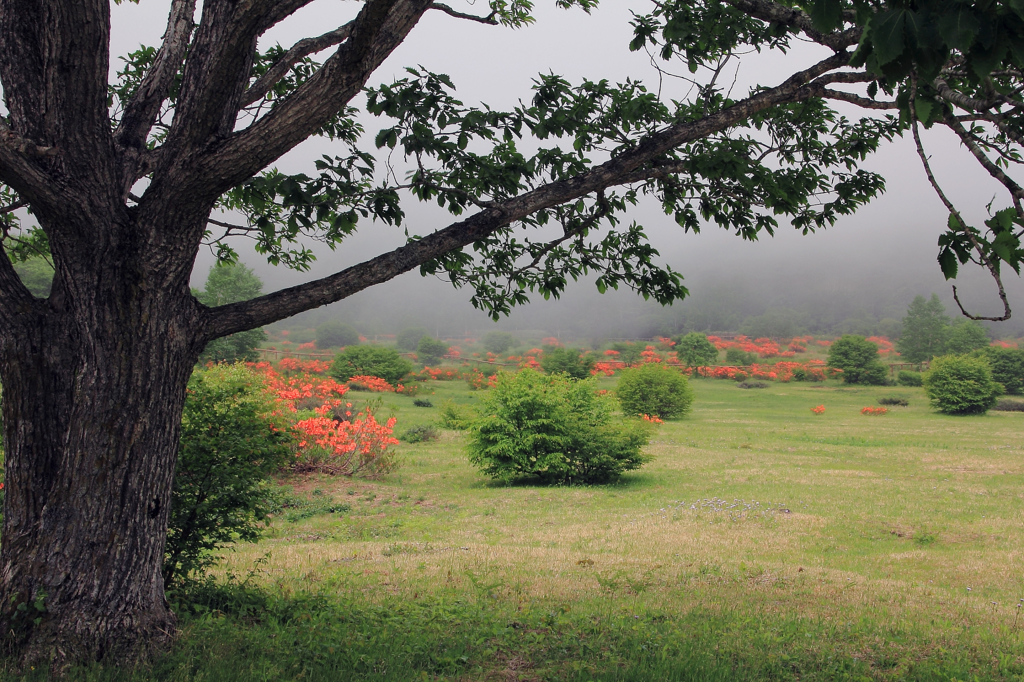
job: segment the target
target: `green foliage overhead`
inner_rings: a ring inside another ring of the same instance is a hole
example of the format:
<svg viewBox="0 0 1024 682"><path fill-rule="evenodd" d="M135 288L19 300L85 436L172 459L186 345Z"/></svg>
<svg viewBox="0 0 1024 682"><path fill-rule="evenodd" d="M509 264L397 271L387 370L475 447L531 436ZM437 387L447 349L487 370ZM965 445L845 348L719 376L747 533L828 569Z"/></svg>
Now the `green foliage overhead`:
<svg viewBox="0 0 1024 682"><path fill-rule="evenodd" d="M416 350L420 340L425 336L429 336L429 332L425 328L419 327L414 327L401 330L397 335L395 344L398 349L412 352Z"/></svg>
<svg viewBox="0 0 1024 682"><path fill-rule="evenodd" d="M326 349L334 347L343 347L359 344L359 333L352 325L336 320L331 320L322 324L316 328L316 343L318 349Z"/></svg>
<svg viewBox="0 0 1024 682"><path fill-rule="evenodd" d="M946 414L958 415L975 414L983 414L996 403L997 399L1003 392L1003 387L993 379L991 368L984 357L952 356L936 357L924 377L925 391L935 409Z"/></svg>
<svg viewBox="0 0 1024 682"><path fill-rule="evenodd" d="M951 328L947 337L946 354L961 355L990 346L990 340L987 332L983 326L972 320L962 320Z"/></svg>
<svg viewBox="0 0 1024 682"><path fill-rule="evenodd" d="M505 353L515 345L517 339L511 333L498 331L487 332L483 339L483 344L486 351L500 355Z"/></svg>
<svg viewBox="0 0 1024 682"><path fill-rule="evenodd" d="M165 584L171 585L199 576L216 561L215 550L237 541L252 542L258 540L275 503L270 475L288 463L291 458L292 435L286 423L273 415L279 410L276 402L264 389L262 378L244 366L224 364L194 372L189 382L182 421L181 440L175 474L163 571Z"/></svg>
<svg viewBox="0 0 1024 682"><path fill-rule="evenodd" d="M616 393L624 414L635 416L643 415L654 416L664 419L680 418L690 411L694 398L693 392L686 378L678 370L656 363L648 363L638 367L625 370L621 373Z"/></svg>
<svg viewBox="0 0 1024 682"><path fill-rule="evenodd" d="M1013 395L1024 394L1024 349L989 347L983 350L982 354L989 363L992 371L993 379L1004 387L1006 393Z"/></svg>
<svg viewBox="0 0 1024 682"><path fill-rule="evenodd" d="M564 374L571 378L578 379L584 379L589 377L596 364L596 360L592 355L584 354L582 350L574 348L551 347L545 349L540 361L543 371L549 374Z"/></svg>
<svg viewBox="0 0 1024 682"><path fill-rule="evenodd" d="M528 369L515 374L502 372L498 374L497 385L483 398L478 417L471 424L468 434L469 460L488 476L506 482L524 478L536 478L546 483L602 483L614 480L624 472L638 468L650 459L641 452L648 441L648 427L637 420L620 422L613 419L611 399L597 395L593 379L574 381L563 375L544 375Z"/></svg>
<svg viewBox="0 0 1024 682"><path fill-rule="evenodd" d="M862 337L854 335L844 335L830 346L827 362L828 367L841 369L843 383L856 384L880 385L885 383L888 369L882 364L878 351L878 346Z"/></svg>
<svg viewBox="0 0 1024 682"><path fill-rule="evenodd" d="M950 330L948 318L945 314L945 310L937 295L933 293L930 299L926 300L923 296L916 296L908 308L907 314L903 319L901 335L895 346L903 361L916 363L926 361L945 352Z"/></svg>
<svg viewBox="0 0 1024 682"><path fill-rule="evenodd" d="M419 341L416 348L416 351L419 361L425 364L435 364L439 363L448 351L448 345L441 341L428 336L423 336Z"/></svg>
<svg viewBox="0 0 1024 682"><path fill-rule="evenodd" d="M681 363L688 367L705 366L715 364L718 359L718 350L714 344L708 340L706 335L696 332L691 332L679 338L673 349Z"/></svg>
<svg viewBox="0 0 1024 682"><path fill-rule="evenodd" d="M408 360L402 357L394 350L390 348L368 345L360 345L348 347L337 355L331 366L330 375L342 382L347 382L352 376L372 376L380 378L393 384L398 382L413 369L413 364Z"/></svg>

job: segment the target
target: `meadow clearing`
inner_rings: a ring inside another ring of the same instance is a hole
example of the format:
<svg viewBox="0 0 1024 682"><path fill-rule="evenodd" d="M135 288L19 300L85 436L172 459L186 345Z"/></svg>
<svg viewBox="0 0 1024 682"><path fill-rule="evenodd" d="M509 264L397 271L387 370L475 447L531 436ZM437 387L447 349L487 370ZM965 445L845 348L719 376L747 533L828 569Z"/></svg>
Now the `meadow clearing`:
<svg viewBox="0 0 1024 682"><path fill-rule="evenodd" d="M377 481L312 474L280 479L293 493L260 543L236 545L216 571L217 584L195 591L179 609L182 636L170 654L139 670L81 669L81 679L247 680L376 680L1021 679L1024 675L1023 571L1024 413L991 411L985 416L951 417L932 412L921 388L845 386L839 383L770 383L767 388L743 390L730 380L691 379L697 398L690 416L658 426L648 449L654 461L607 486L555 487L493 484L467 463L461 432L443 430L437 440L400 446L401 468ZM388 393L380 413L398 417L397 431L437 422L438 406L447 399L468 407L480 399L463 381L424 382L419 396L434 407L416 407L412 397ZM876 417L860 413L882 396L904 396L910 404ZM600 386L614 389L615 378L603 378Z"/></svg>

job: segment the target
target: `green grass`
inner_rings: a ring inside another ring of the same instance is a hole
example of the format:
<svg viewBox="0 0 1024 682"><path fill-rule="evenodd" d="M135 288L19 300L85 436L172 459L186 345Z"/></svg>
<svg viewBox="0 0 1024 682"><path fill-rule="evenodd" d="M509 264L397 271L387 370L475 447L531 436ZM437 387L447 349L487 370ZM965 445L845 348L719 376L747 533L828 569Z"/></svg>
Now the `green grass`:
<svg viewBox="0 0 1024 682"><path fill-rule="evenodd" d="M72 672L73 679L248 680L821 680L850 679L923 680L1024 679L1024 622L1017 606L1023 596L1024 413L994 412L978 417L949 417L932 412L921 389L777 383L766 389L740 390L727 381L696 380L694 413L657 428L649 448L655 461L609 487L495 486L466 464L461 433L443 430L440 440L400 447L404 466L382 481L318 477L284 479L307 503L282 510L263 541L228 553L213 585L193 591L191 606L179 608L183 635L170 653L135 671L97 668ZM417 398L430 398L434 408L413 407L411 397L387 395L382 414L394 409L400 430L432 422L445 398L469 406L479 399L461 382L433 382ZM862 416L859 409L893 394L910 399L884 416Z"/></svg>

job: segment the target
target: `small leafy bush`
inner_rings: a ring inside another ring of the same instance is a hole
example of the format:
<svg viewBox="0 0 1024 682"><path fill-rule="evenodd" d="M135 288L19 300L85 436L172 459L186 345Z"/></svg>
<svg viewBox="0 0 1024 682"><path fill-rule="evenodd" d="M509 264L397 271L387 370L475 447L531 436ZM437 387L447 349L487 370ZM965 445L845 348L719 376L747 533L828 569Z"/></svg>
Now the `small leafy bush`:
<svg viewBox="0 0 1024 682"><path fill-rule="evenodd" d="M590 372L596 366L596 361L592 356L583 354L581 350L572 348L562 348L555 347L546 349L540 360L542 369L548 374L565 374L574 379L584 379L590 376Z"/></svg>
<svg viewBox="0 0 1024 682"><path fill-rule="evenodd" d="M440 436L434 427L427 425L418 425L410 428L400 435L399 439L408 443L417 443L435 440Z"/></svg>
<svg viewBox="0 0 1024 682"><path fill-rule="evenodd" d="M439 409L438 424L443 428L454 430L464 430L468 429L471 418L467 412L450 399L443 401Z"/></svg>
<svg viewBox="0 0 1024 682"><path fill-rule="evenodd" d="M215 550L236 541L257 541L275 503L270 474L287 465L291 458L292 433L280 418L274 415L278 406L265 390L262 378L244 366L223 364L196 371L190 379L182 419L181 439L172 492L170 516L163 571L165 584L170 585L199 577L216 562Z"/></svg>
<svg viewBox="0 0 1024 682"><path fill-rule="evenodd" d="M506 352L514 346L516 342L515 337L510 333L497 331L493 331L486 334L483 339L483 345L486 351L500 355Z"/></svg>
<svg viewBox="0 0 1024 682"><path fill-rule="evenodd" d="M1024 412L1024 401L1003 399L997 401L991 409L997 411L1013 411Z"/></svg>
<svg viewBox="0 0 1024 682"><path fill-rule="evenodd" d="M433 403L428 399L415 399L412 404L417 407L428 408L433 407Z"/></svg>
<svg viewBox="0 0 1024 682"><path fill-rule="evenodd" d="M413 369L413 364L401 356L394 349L368 345L362 346L350 346L336 356L329 373L338 381L346 382L354 376L374 376L393 384L398 382Z"/></svg>
<svg viewBox="0 0 1024 682"><path fill-rule="evenodd" d="M998 383L1002 384L1007 394L1016 395L1024 393L1024 349L1017 349L990 347L979 352L988 360L992 370L993 379Z"/></svg>
<svg viewBox="0 0 1024 682"><path fill-rule="evenodd" d="M690 410L694 397L687 380L679 371L656 363L648 363L635 368L624 370L621 374L616 392L623 411L626 415L637 416L644 414L666 419L681 417Z"/></svg>
<svg viewBox="0 0 1024 682"><path fill-rule="evenodd" d="M616 479L625 471L637 469L650 459L641 452L648 441L650 427L639 420L617 421L612 420L613 405L608 397L596 393L593 379L575 381L561 374L546 375L527 369L517 373L499 373L495 386L483 400L480 415L470 424L468 451L470 461L487 475L505 482L532 477L547 483L602 483Z"/></svg>
<svg viewBox="0 0 1024 682"><path fill-rule="evenodd" d="M343 347L359 344L359 335L356 329L350 325L336 320L331 320L321 325L316 328L316 340L317 348L324 349L335 347Z"/></svg>
<svg viewBox="0 0 1024 682"><path fill-rule="evenodd" d="M1003 387L993 380L991 369L987 361L981 357L961 356L941 356L933 360L929 371L924 378L925 391L934 407L939 411L948 414L962 415L969 414L982 414L992 407L1003 392Z"/></svg>
<svg viewBox="0 0 1024 682"><path fill-rule="evenodd" d="M898 373L897 378L897 384L901 386L915 387L919 387L923 385L923 377L920 372L916 372L903 370Z"/></svg>
<svg viewBox="0 0 1024 682"><path fill-rule="evenodd" d="M830 346L827 362L828 367L842 370L842 379L844 383L853 384L884 385L886 381L887 368L882 364L878 351L878 346L861 336L853 335L844 335Z"/></svg>
<svg viewBox="0 0 1024 682"><path fill-rule="evenodd" d="M395 344L398 349L409 351L415 351L421 338L430 334L425 328L419 327L414 327L401 330L396 337L396 342Z"/></svg>
<svg viewBox="0 0 1024 682"><path fill-rule="evenodd" d="M745 366L750 365L756 362L758 358L757 353L748 353L737 347L731 347L726 350L726 363L730 365Z"/></svg>
<svg viewBox="0 0 1024 682"><path fill-rule="evenodd" d="M769 384L765 382L759 381L744 381L736 384L737 387L743 389L761 389L768 388Z"/></svg>
<svg viewBox="0 0 1024 682"><path fill-rule="evenodd" d="M881 405L892 406L901 406L905 407L909 406L909 400L905 398L897 396L886 396L878 399L878 403Z"/></svg>
<svg viewBox="0 0 1024 682"><path fill-rule="evenodd" d="M448 351L448 345L443 342L428 336L423 336L419 341L416 348L417 355L420 361L427 365L437 364Z"/></svg>

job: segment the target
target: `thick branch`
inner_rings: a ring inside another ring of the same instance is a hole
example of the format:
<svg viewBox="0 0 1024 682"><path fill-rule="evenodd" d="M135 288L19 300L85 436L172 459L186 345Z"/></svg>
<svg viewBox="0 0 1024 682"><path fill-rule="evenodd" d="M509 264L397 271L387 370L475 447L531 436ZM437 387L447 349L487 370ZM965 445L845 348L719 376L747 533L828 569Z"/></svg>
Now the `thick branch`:
<svg viewBox="0 0 1024 682"><path fill-rule="evenodd" d="M192 31L196 0L173 0L161 46L152 65L137 90L127 104L115 134L115 140L120 146L134 149L143 147L148 135L183 61ZM134 176L134 172L127 172L125 176Z"/></svg>
<svg viewBox="0 0 1024 682"><path fill-rule="evenodd" d="M550 208L624 182L643 164L683 144L704 138L733 126L759 112L781 103L805 100L816 96L814 88L807 85L813 78L845 64L850 56L845 53L839 53L793 76L779 86L763 90L727 108L696 121L676 124L643 140L638 146L574 178L551 183L483 210L468 219L453 224L422 239L325 278L280 291L245 302L220 307L208 312L205 337L209 339L264 325L303 311L340 300L371 286L384 282L445 254L462 248L514 222L545 208Z"/></svg>
<svg viewBox="0 0 1024 682"><path fill-rule="evenodd" d="M20 314L26 313L34 303L34 298L22 282L7 255L0 250L0 328L9 331L15 329L16 319ZM5 331L0 331L0 338L4 335Z"/></svg>
<svg viewBox="0 0 1024 682"><path fill-rule="evenodd" d="M314 38L308 38L301 40L294 45L271 66L269 70L256 80L245 93L242 99L242 106L248 106L262 99L288 72L297 62L309 55L316 53L343 42L349 37L352 27L351 22L334 30Z"/></svg>
<svg viewBox="0 0 1024 682"><path fill-rule="evenodd" d="M893 101L879 101L842 91L837 91L822 87L819 92L819 96L828 99L843 101L854 104L859 107L864 108L882 110L889 110L898 109L899 105Z"/></svg>
<svg viewBox="0 0 1024 682"><path fill-rule="evenodd" d="M780 24L794 28L805 34L810 40L838 51L857 44L860 39L860 28L852 28L838 33L824 34L815 29L809 16L802 11L767 0L725 0L728 4L750 16L765 21ZM852 23L855 19L852 12L845 12L844 19Z"/></svg>
<svg viewBox="0 0 1024 682"><path fill-rule="evenodd" d="M360 92L368 77L405 38L429 6L429 0L369 0L353 23L350 36L318 71L285 100L249 127L227 137L201 158L201 166L190 170L192 185L183 191L191 191L214 198L255 174L311 135Z"/></svg>
<svg viewBox="0 0 1024 682"><path fill-rule="evenodd" d="M27 200L46 202L53 206L60 198L54 190L49 178L30 161L30 157L43 158L55 156L58 150L53 147L42 147L11 132L4 124L0 121L0 181L12 187Z"/></svg>

